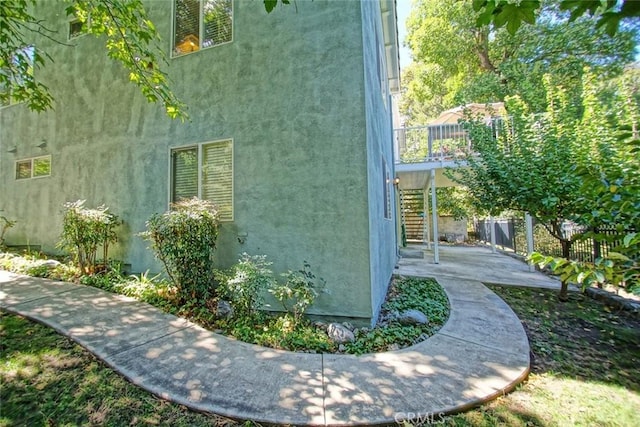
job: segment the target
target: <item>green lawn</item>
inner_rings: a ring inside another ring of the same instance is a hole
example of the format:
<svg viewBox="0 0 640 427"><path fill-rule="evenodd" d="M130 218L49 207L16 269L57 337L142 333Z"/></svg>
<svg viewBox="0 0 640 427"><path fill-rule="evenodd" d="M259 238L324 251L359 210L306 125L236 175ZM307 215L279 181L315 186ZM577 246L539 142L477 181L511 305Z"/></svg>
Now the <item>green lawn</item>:
<svg viewBox="0 0 640 427"><path fill-rule="evenodd" d="M568 303L559 303L555 291L511 287L489 286L507 302L521 319L529 337L532 355L531 375L527 381L510 394L475 410L449 418L446 425L465 426L640 426L640 319L626 312L614 312L601 303L578 293L572 294Z"/></svg>
<svg viewBox="0 0 640 427"><path fill-rule="evenodd" d="M509 303L523 321L531 342L532 354L532 373L528 381L508 395L475 410L446 419L445 426L640 426L640 320L626 313L610 312L602 303L574 293L568 303L558 303L552 291L499 287L491 287ZM35 425L57 426L70 425L113 425L230 426L243 424L220 417L196 413L178 405L167 403L128 383L79 346L48 328L15 315L1 313L0 322L0 426Z"/></svg>

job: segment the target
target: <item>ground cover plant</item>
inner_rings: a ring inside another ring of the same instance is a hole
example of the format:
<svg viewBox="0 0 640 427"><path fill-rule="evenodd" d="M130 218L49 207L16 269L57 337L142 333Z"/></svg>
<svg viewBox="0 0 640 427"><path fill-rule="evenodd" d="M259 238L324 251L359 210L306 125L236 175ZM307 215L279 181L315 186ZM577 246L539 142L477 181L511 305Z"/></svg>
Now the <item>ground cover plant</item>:
<svg viewBox="0 0 640 427"><path fill-rule="evenodd" d="M293 351L362 354L400 349L427 339L443 326L449 315L449 303L444 291L433 279L403 278L394 280L381 310L380 323L374 328L347 326L354 332L355 340L342 346L330 340L327 331L328 323L309 320L304 314L324 287L322 279L316 278L308 262L299 271L288 271L278 280L274 276L265 257L244 255L230 270L215 272L219 284L214 294L188 300L172 281L148 274L127 275L122 272L120 263L112 262L102 271L86 274L70 263L51 262L45 254L32 252L25 254L0 253L0 268L18 273L51 279L71 281L132 297L155 306L166 312L188 319L210 330L247 342L268 347ZM428 324L402 324L396 316L408 310L419 310L428 316ZM283 308L283 312L261 310L265 295L270 292ZM221 317L219 303L229 300L233 314Z"/></svg>

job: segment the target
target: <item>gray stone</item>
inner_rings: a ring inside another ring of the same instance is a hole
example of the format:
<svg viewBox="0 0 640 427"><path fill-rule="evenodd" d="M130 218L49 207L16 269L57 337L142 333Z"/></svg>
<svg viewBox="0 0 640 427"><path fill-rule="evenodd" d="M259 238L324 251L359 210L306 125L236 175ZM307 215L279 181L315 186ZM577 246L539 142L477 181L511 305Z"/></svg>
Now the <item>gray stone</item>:
<svg viewBox="0 0 640 427"><path fill-rule="evenodd" d="M343 326L351 331L355 330L354 329L354 328L353 324L352 324L348 322L342 322L342 324Z"/></svg>
<svg viewBox="0 0 640 427"><path fill-rule="evenodd" d="M400 324L405 325L414 325L427 324L429 321L425 314L418 310L413 309L411 310L407 310L399 314L396 319Z"/></svg>
<svg viewBox="0 0 640 427"><path fill-rule="evenodd" d="M55 260L49 259L39 264L39 266L44 266L48 268L55 268L61 264L61 263Z"/></svg>
<svg viewBox="0 0 640 427"><path fill-rule="evenodd" d="M330 323L327 329L327 333L331 341L335 343L342 344L349 342L353 342L355 339L354 333L343 325L338 323Z"/></svg>
<svg viewBox="0 0 640 427"><path fill-rule="evenodd" d="M234 312L233 308L229 302L224 300L220 300L217 304L216 309L216 317L224 319L229 318L233 316Z"/></svg>

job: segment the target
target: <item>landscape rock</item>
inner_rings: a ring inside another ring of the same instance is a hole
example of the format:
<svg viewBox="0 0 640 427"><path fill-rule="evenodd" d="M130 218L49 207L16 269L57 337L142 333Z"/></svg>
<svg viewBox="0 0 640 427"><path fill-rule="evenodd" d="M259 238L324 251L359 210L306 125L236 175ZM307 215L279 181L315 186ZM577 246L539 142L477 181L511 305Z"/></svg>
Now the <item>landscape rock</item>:
<svg viewBox="0 0 640 427"><path fill-rule="evenodd" d="M330 323L327 329L327 333L331 341L338 344L343 344L348 342L352 342L355 340L355 336L352 331L343 325L338 323Z"/></svg>
<svg viewBox="0 0 640 427"><path fill-rule="evenodd" d="M354 327L351 323L347 322L343 322L342 324L343 326L351 331L355 330L354 329Z"/></svg>
<svg viewBox="0 0 640 427"><path fill-rule="evenodd" d="M219 300L217 304L216 309L216 315L218 318L225 319L230 318L232 317L234 313L233 309L231 305L228 301L223 300Z"/></svg>
<svg viewBox="0 0 640 427"><path fill-rule="evenodd" d="M43 266L49 268L55 268L61 264L61 263L55 260L50 259L38 264L41 266Z"/></svg>
<svg viewBox="0 0 640 427"><path fill-rule="evenodd" d="M407 310L397 315L396 319L400 324L405 325L413 325L428 324L428 319L426 315L422 312L418 310L413 309L411 310Z"/></svg>

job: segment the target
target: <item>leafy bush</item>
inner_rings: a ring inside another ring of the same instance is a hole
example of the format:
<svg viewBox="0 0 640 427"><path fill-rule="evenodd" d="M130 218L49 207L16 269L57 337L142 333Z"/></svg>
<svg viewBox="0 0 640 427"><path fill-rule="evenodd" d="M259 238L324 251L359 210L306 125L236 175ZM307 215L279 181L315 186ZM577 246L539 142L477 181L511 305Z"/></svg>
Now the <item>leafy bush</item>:
<svg viewBox="0 0 640 427"><path fill-rule="evenodd" d="M285 310L292 315L295 322L298 323L309 306L313 304L318 295L317 288L324 287L325 283L323 279L317 279L320 283L316 285L316 277L311 271L311 266L305 261L303 269L295 272L291 271L282 275L286 279L284 283L275 283L269 291L282 305Z"/></svg>
<svg viewBox="0 0 640 427"><path fill-rule="evenodd" d="M103 262L107 263L109 244L118 240L114 229L120 224L117 216L108 212L108 208L103 205L93 209L83 207L86 200L80 200L66 203L63 221L63 232L58 246L71 252L79 269L85 274L95 273L98 247L102 246Z"/></svg>
<svg viewBox="0 0 640 427"><path fill-rule="evenodd" d="M218 212L213 203L195 198L173 204L172 209L161 215L155 214L147 222L147 231L140 234L151 243L151 248L163 264L169 277L177 289L180 296L184 301L191 300L205 300L209 297L214 286L214 269L212 260L216 245L219 228L219 217Z"/></svg>
<svg viewBox="0 0 640 427"><path fill-rule="evenodd" d="M217 276L223 288L223 293L231 302L237 315L242 316L251 316L256 310L260 308L263 302L263 293L274 286L275 282L272 272L269 267L272 263L267 261L265 255L253 256L243 253L239 262L232 267L228 272L218 272Z"/></svg>
<svg viewBox="0 0 640 427"><path fill-rule="evenodd" d="M4 248L4 237L7 230L12 227L16 224L16 220L10 220L4 216L0 216L0 249Z"/></svg>
<svg viewBox="0 0 640 427"><path fill-rule="evenodd" d="M321 352L330 352L335 351L335 344L331 342L325 332L315 327L308 321L297 321L289 314L271 316L265 313L258 313L252 318L244 317L235 319L225 328L225 332L239 340L273 348L294 351Z"/></svg>

